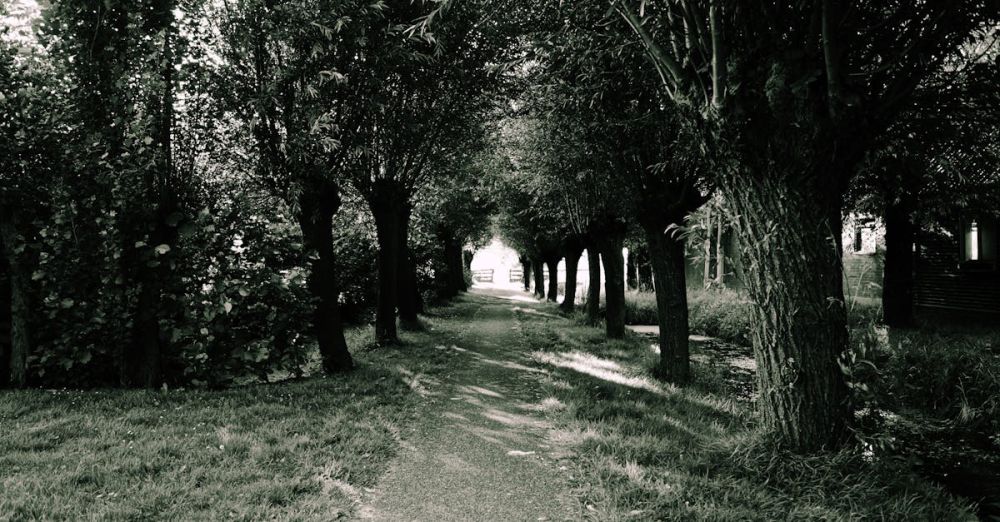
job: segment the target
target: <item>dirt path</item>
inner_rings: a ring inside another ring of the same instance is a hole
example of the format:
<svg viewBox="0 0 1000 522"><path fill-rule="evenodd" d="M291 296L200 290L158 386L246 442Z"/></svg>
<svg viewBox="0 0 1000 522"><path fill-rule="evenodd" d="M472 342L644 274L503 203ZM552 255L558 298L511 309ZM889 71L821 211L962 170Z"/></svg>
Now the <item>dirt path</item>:
<svg viewBox="0 0 1000 522"><path fill-rule="evenodd" d="M466 297L456 309L458 315L443 328L440 349L456 352L451 373L420 386L428 399L428 408L395 465L358 512L361 519L401 521L494 520L556 520L577 519L580 515L558 464L558 451L545 440L550 427L544 416L545 403L538 383L545 372L532 366L528 354L520 350L518 338L520 320L549 320L538 303L519 301L521 293L484 290Z"/></svg>

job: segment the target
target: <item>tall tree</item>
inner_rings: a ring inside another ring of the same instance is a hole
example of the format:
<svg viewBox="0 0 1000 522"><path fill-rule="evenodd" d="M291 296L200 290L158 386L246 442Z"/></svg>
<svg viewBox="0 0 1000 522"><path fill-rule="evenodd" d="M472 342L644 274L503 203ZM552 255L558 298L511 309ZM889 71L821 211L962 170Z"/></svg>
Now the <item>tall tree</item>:
<svg viewBox="0 0 1000 522"><path fill-rule="evenodd" d="M226 55L232 66L225 72L239 90L230 104L252 130L259 158L259 180L295 211L304 243L310 254L309 288L314 298L313 327L327 373L350 370L354 365L345 340L339 304L341 290L334 247L333 219L341 205L341 183L356 135L347 132L360 124L368 107L357 86L349 82L344 72L352 67L367 37L369 23L381 23L381 6L352 1L335 5L307 0L246 0L224 7Z"/></svg>
<svg viewBox="0 0 1000 522"><path fill-rule="evenodd" d="M912 91L943 59L978 29L997 20L998 5L992 0L938 3L876 2L851 3L828 0L793 5L777 2L740 5L678 1L649 2L617 1L611 8L645 50L656 72L664 100L677 108L696 107L689 116L690 125L703 130L703 142L713 156L718 184L734 213L736 227L744 242L748 292L757 304L752 336L758 369L762 423L781 445L804 452L844 443L848 418L847 389L837 361L848 344L839 246L843 192L870 143L910 104Z"/></svg>

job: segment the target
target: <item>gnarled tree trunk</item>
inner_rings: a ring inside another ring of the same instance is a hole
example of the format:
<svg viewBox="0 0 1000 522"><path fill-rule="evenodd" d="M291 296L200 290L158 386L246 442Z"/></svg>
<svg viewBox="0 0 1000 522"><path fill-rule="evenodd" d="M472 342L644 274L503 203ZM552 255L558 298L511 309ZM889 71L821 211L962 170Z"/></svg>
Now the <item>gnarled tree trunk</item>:
<svg viewBox="0 0 1000 522"><path fill-rule="evenodd" d="M672 383L683 384L690 379L688 310L686 290L685 250L683 237L673 237L664 231L667 227L644 225L653 271L655 275L655 290L658 314L660 359L659 370L662 377ZM675 222L683 222L682 217Z"/></svg>
<svg viewBox="0 0 1000 522"><path fill-rule="evenodd" d="M586 323L590 325L597 325L600 321L600 302L601 280L601 261L599 251L592 243L586 247L588 262L589 275L587 300L585 304L586 319Z"/></svg>
<svg viewBox="0 0 1000 522"><path fill-rule="evenodd" d="M310 269L308 287L315 301L312 321L324 368L327 373L343 372L353 369L353 362L344 336L342 319L339 308L340 287L336 272L336 261L333 246L333 228L332 219L340 207L339 189L335 186L316 187L300 196L298 219L302 233L305 247L317 255L310 257Z"/></svg>
<svg viewBox="0 0 1000 522"><path fill-rule="evenodd" d="M744 243L746 285L753 301L752 340L757 363L758 403L764 428L775 434L780 445L796 451L809 452L838 446L845 440L848 416L847 386L837 361L848 345L847 320L843 289L840 245L841 229L841 178L832 172L787 173L767 172L766 177L745 173L732 173L722 186L737 218L736 224L741 237L748 238Z"/></svg>
<svg viewBox="0 0 1000 522"><path fill-rule="evenodd" d="M907 327L912 325L914 309L913 297L914 275L913 277L914 261L913 247L915 238L915 228L912 222L912 212L906 202L888 203L884 215L886 249L885 253L882 297L883 311L885 324L891 327Z"/></svg>

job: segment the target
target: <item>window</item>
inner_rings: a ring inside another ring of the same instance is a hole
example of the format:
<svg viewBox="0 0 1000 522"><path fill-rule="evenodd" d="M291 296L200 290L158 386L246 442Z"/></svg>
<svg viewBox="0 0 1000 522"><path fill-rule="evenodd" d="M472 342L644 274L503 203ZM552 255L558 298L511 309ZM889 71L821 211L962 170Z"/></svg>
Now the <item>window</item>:
<svg viewBox="0 0 1000 522"><path fill-rule="evenodd" d="M997 260L997 229L995 220L977 218L966 221L962 224L962 232L960 237L961 249L961 259L963 263L976 266L981 265L993 265Z"/></svg>

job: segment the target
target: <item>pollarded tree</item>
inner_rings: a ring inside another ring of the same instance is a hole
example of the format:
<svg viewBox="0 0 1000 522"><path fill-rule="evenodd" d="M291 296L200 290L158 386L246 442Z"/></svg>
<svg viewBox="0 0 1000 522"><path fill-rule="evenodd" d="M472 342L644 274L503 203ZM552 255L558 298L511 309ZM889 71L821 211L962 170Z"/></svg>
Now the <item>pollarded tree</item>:
<svg viewBox="0 0 1000 522"><path fill-rule="evenodd" d="M370 24L381 24L383 5L358 2L332 4L307 0L247 0L222 6L220 14L226 22L221 27L228 63L223 73L232 89L231 110L248 125L257 144L259 180L294 210L308 251L315 253L310 256L309 287L314 298L313 327L327 372L351 370L353 361L345 341L338 300L341 292L336 267L333 220L341 205L341 181L357 135L351 131L359 126L369 106L345 74L358 59L358 52L366 45Z"/></svg>
<svg viewBox="0 0 1000 522"><path fill-rule="evenodd" d="M587 148L606 149L612 168L608 171L615 187L626 195L628 212L642 229L655 276L661 356L660 373L671 382L682 383L689 379L688 332L684 235L679 233L686 216L704 202L708 187L705 164L677 113L685 109L665 107L659 102L653 76L641 51L627 44L626 36L607 32L600 23L605 13L601 10L578 9L565 14L566 23L561 31L542 40L539 46L545 72L539 77L548 79L549 91L578 121L577 128L590 129Z"/></svg>
<svg viewBox="0 0 1000 522"><path fill-rule="evenodd" d="M784 446L804 452L833 447L846 441L848 419L847 388L837 360L848 344L839 243L844 190L873 141L910 103L914 88L961 44L998 17L998 4L992 0L970 0L950 2L847 2L836 0L797 3L767 2L748 4L670 0L636 2L625 0L612 2L612 9L645 50L657 73L664 100L677 108L691 107L690 125L704 131L702 141L716 163L713 173L730 206L744 245L748 291L756 304L752 337L758 366L759 404L763 425Z"/></svg>
<svg viewBox="0 0 1000 522"><path fill-rule="evenodd" d="M451 298L468 289L465 277L464 249L467 244L483 244L490 231L490 217L494 210L485 181L491 178L490 170L494 167L495 160L484 150L484 139L477 144L469 144L469 150L446 161L435 162L434 168L443 170L434 176L433 183L426 184L416 193L413 225L416 230L423 230L432 237L437 251L434 257L434 277L438 296L444 298Z"/></svg>
<svg viewBox="0 0 1000 522"><path fill-rule="evenodd" d="M625 194L617 177L615 154L600 129L573 107L563 102L557 89L538 88L529 94L531 116L522 119L516 127L519 131L508 136L520 186L531 196L530 211L537 221L546 223L551 233L539 244L538 254L544 262L547 252L557 260L564 254L567 258L567 276L573 280L567 283L567 303L575 297L575 267L585 247L588 252L591 280L587 304L588 320L596 322L600 283L600 264L597 257L598 251L605 270L606 329L610 338L624 337L624 265L622 247L627 227L625 219Z"/></svg>
<svg viewBox="0 0 1000 522"><path fill-rule="evenodd" d="M432 178L436 171L428 165L457 152L451 145L462 140L495 103L489 95L504 84L504 64L513 56L516 25L489 14L504 10L510 2L483 0L459 3L402 0L382 3L382 18L367 31L365 44L344 74L369 106L365 119L349 131L358 135L347 169L353 187L366 198L376 222L379 246L378 271L378 298L375 334L378 343L398 343L396 308L403 326L417 327L415 273L408 251L407 236L415 192Z"/></svg>

